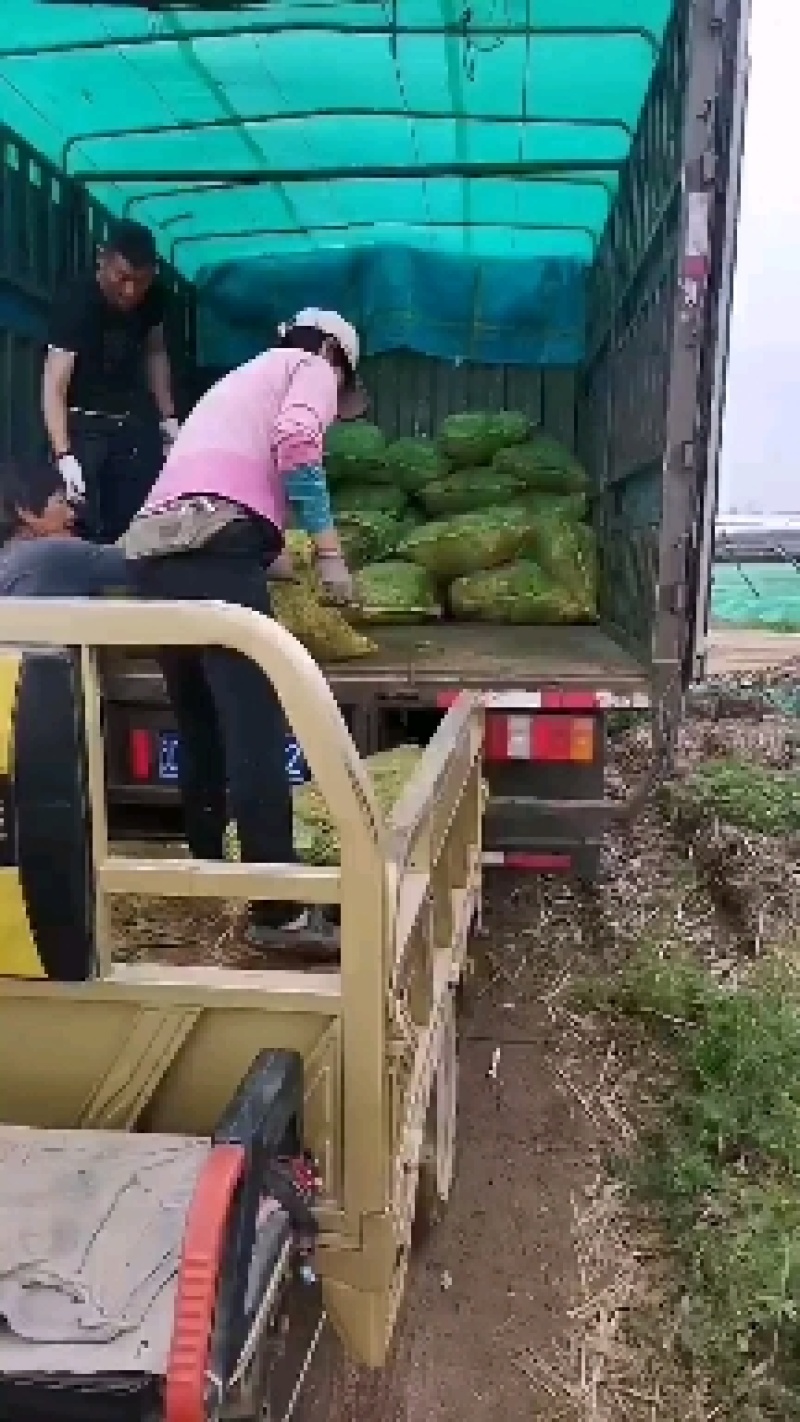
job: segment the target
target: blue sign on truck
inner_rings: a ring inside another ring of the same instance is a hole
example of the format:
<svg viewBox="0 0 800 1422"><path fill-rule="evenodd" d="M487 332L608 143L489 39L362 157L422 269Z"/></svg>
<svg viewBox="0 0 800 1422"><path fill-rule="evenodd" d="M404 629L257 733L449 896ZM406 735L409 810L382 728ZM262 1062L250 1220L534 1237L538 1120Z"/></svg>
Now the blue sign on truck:
<svg viewBox="0 0 800 1422"><path fill-rule="evenodd" d="M158 781L163 784L176 784L178 779L179 738L175 732L168 731L159 733L158 770ZM286 770L291 785L302 785L310 779L310 772L301 748L295 737L287 734L286 743Z"/></svg>

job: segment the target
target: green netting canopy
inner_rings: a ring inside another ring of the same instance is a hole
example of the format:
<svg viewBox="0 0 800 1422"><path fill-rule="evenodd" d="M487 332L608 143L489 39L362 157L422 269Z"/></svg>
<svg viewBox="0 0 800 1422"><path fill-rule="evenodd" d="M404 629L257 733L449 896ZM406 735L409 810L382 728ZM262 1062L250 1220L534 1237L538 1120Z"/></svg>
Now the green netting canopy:
<svg viewBox="0 0 800 1422"><path fill-rule="evenodd" d="M717 564L713 570L711 616L713 622L746 628L762 628L800 632L800 568L790 561L770 563Z"/></svg>
<svg viewBox="0 0 800 1422"><path fill-rule="evenodd" d="M455 358L562 364L581 359L584 276L604 227L672 8L670 0L289 0L260 4L131 6L16 0L0 44L0 118L68 172L86 181L105 204L151 225L164 255L198 283L216 353L234 358L299 305L333 303L361 324L372 350L404 346Z"/></svg>

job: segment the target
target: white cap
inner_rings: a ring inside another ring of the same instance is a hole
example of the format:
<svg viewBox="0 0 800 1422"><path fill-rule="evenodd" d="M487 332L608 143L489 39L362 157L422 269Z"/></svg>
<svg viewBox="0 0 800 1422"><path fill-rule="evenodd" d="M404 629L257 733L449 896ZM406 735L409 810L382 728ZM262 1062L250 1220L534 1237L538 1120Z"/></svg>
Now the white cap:
<svg viewBox="0 0 800 1422"><path fill-rule="evenodd" d="M306 308L297 313L288 326L280 328L280 334L285 334L287 329L302 327L318 330L336 341L346 357L353 373L358 369L360 353L360 344L358 335L354 327L336 312L314 308Z"/></svg>

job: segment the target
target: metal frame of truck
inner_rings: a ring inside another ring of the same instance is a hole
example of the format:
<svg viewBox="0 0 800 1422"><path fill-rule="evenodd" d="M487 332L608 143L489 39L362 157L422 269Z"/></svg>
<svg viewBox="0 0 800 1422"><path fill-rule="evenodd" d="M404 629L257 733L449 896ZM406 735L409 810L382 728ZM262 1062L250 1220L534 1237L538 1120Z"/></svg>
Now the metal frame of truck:
<svg viewBox="0 0 800 1422"><path fill-rule="evenodd" d="M377 358L367 378L374 389L377 421L393 433L433 433L441 416L474 403L519 405L578 450L595 478L594 505L601 559L601 628L398 628L383 637L377 659L325 669L363 754L386 744L390 719L443 708L462 686L485 694L488 713L486 763L491 794L485 836L491 862L532 869L573 869L590 879L609 815L633 815L655 783L668 772L686 683L702 669L730 317L747 78L748 0L678 0L667 30L616 198L590 277L588 355L580 371L529 372L513 368L450 368L440 362ZM169 801L169 792L130 775L127 741L132 729L156 736L164 722L163 697L153 676L132 671L109 681L110 782L113 801L130 808ZM654 753L649 774L622 805L604 799L606 712L623 706L650 712ZM472 653L470 638L477 647L494 644L493 658ZM438 640L444 651L438 662L423 647ZM584 751L570 754L572 732ZM497 646L513 649L505 661Z"/></svg>
<svg viewBox="0 0 800 1422"><path fill-rule="evenodd" d="M434 1211L446 1201L453 1172L456 1095L456 992L465 963L468 935L480 902L483 716L475 698L462 695L444 719L395 811L384 823L369 779L322 674L301 647L281 628L250 612L221 605L48 601L2 602L0 616L4 707L20 660L33 649L68 645L80 652L93 888L98 973L82 983L49 980L24 925L0 943L0 1156L5 1128L23 1126L54 1136L71 1130L207 1136L262 1052L287 1049L303 1057L305 1143L320 1164L323 1182L315 1265L322 1278L325 1308L351 1354L366 1365L381 1365L404 1285L417 1199ZM247 655L271 678L340 833L342 862L334 868L127 858L111 852L108 844L97 652L114 647L146 648L165 640L172 646L217 645ZM342 946L339 971L244 971L204 966L187 968L111 963L106 915L108 896L120 894L247 900L256 897L340 905ZM255 1404L238 1413L264 1359L256 1348L243 1381L221 1415L258 1416ZM0 874L0 907L18 898L18 868L7 851ZM6 796L13 791L14 767L7 767L1 785Z"/></svg>

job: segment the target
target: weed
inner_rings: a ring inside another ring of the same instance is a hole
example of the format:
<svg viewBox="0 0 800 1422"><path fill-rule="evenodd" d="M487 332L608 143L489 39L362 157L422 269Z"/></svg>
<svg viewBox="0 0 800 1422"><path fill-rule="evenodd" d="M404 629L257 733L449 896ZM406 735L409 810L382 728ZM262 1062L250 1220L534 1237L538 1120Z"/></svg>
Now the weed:
<svg viewBox="0 0 800 1422"><path fill-rule="evenodd" d="M767 971L738 989L692 963L645 956L633 964L615 983L601 987L593 1004L638 1023L665 1058L657 1125L643 1138L640 1156L630 1166L632 1183L642 1199L655 1208L674 1245L679 1266L678 1343L688 1361L725 1379L726 1387L759 1409L753 1417L800 1417L800 1024L795 981L787 969Z"/></svg>
<svg viewBox="0 0 800 1422"><path fill-rule="evenodd" d="M747 763L736 759L706 762L689 776L682 787L681 794L701 810L735 826L765 834L790 834L800 830L800 774Z"/></svg>
<svg viewBox="0 0 800 1422"><path fill-rule="evenodd" d="M631 709L616 709L608 712L606 716L606 733L611 740L616 739L636 729L649 727L650 721L650 713Z"/></svg>

